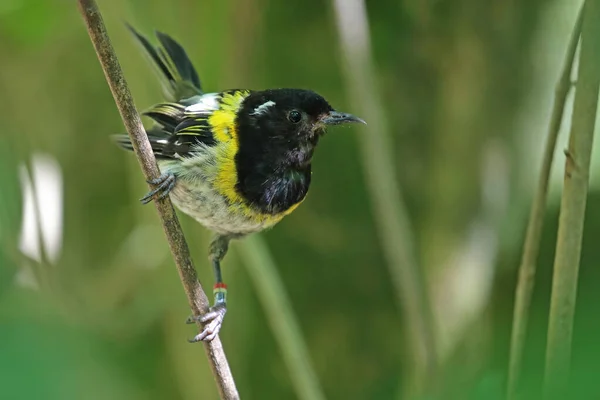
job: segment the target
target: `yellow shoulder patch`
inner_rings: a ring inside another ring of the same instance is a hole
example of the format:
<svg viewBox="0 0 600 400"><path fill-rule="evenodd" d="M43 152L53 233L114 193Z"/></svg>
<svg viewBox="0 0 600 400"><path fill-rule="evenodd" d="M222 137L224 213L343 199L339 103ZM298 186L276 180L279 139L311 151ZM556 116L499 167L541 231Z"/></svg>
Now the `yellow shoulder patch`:
<svg viewBox="0 0 600 400"><path fill-rule="evenodd" d="M249 95L249 91L234 91L223 93L219 101L219 109L215 111L209 116L208 121L217 144L217 160L218 172L214 182L215 189L233 204L239 203L243 204L243 199L236 190L237 176L237 172L235 162L235 157L238 151L239 143L235 123L236 115L243 100Z"/></svg>

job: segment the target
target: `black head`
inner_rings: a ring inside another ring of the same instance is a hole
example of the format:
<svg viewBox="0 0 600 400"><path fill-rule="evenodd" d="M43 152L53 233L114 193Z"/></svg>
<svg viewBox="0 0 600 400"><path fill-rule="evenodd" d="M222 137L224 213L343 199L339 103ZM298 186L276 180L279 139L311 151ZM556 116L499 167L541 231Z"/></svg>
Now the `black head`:
<svg viewBox="0 0 600 400"><path fill-rule="evenodd" d="M301 200L306 194L310 182L311 162L314 150L320 137L325 133L327 126L353 122L365 122L352 115L335 111L323 97L312 91L296 89L274 89L254 92L244 100L238 113L236 122L239 141L239 150L236 156L236 161L238 172L238 190L253 204L264 212L275 213L284 211Z"/></svg>
<svg viewBox="0 0 600 400"><path fill-rule="evenodd" d="M241 111L238 115L242 124L259 130L265 139L289 142L316 142L325 132L327 126L353 122L365 122L352 115L335 111L323 97L313 91L297 89L273 89L254 92L244 100Z"/></svg>

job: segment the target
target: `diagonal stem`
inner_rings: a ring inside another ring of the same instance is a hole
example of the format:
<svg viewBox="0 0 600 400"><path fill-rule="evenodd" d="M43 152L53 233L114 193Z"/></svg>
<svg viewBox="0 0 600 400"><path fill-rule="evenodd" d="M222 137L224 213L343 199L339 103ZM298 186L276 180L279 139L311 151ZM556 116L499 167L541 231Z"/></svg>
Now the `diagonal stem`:
<svg viewBox="0 0 600 400"><path fill-rule="evenodd" d="M564 184L561 203L554 266L547 342L544 393L545 398L568 399L572 339L579 268L587 197L588 191L591 158L600 84L600 54L597 50L600 46L600 0L586 0L584 4L581 38L581 48L578 69L578 80L573 109L573 115L565 166Z"/></svg>
<svg viewBox="0 0 600 400"><path fill-rule="evenodd" d="M79 9L86 24L90 38L93 44L121 117L132 143L137 157L146 180L152 180L160 175L152 150L115 53L110 41L99 10L94 0L78 0ZM169 198L165 198L154 202L160 218L184 289L194 316L198 316L207 312L209 307L209 301L199 281L189 253L189 249L184 237L175 211ZM203 343L218 389L221 398L227 400L240 399L220 340L217 336L212 342Z"/></svg>
<svg viewBox="0 0 600 400"><path fill-rule="evenodd" d="M555 96L548 133L543 155L542 165L537 186L531 207L522 257L519 269L519 273L515 297L507 386L507 400L514 400L516 396L526 338L530 304L534 287L537 261L544 218L549 181L557 139L561 125L567 96L571 88L571 75L573 62L581 31L582 12L580 10L575 23L568 46L561 75L555 91Z"/></svg>

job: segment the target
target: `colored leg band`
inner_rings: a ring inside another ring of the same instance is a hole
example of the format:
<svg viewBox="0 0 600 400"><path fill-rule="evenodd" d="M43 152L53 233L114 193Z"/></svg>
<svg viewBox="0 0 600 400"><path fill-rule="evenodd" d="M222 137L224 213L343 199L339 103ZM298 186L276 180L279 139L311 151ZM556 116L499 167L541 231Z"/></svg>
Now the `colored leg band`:
<svg viewBox="0 0 600 400"><path fill-rule="evenodd" d="M221 283L216 283L213 288L214 300L215 298L215 304L220 303L226 303L227 287L224 283L220 282Z"/></svg>

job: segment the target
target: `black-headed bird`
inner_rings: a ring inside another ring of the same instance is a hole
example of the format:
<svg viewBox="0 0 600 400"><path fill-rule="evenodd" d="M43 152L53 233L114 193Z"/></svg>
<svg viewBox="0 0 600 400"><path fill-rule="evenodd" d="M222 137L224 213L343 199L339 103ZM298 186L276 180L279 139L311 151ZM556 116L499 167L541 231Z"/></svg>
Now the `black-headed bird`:
<svg viewBox="0 0 600 400"><path fill-rule="evenodd" d="M209 259L213 267L216 282L214 286L214 304L206 314L199 317L205 329L189 341L212 340L220 330L226 310L226 286L223 282L220 265L227 251L230 240L270 228L298 207L305 197L311 183L311 162L315 148L328 126L364 121L350 114L335 111L324 98L311 90L293 89L246 90L228 90L216 93L204 93L197 73L182 46L166 34L155 32L160 44L155 47L143 36L129 27L156 69L161 79L167 101L156 105L143 113L155 122L146 132L162 175L150 183L156 187L140 200L145 203L168 196L181 211L195 219L215 234L209 246ZM116 142L125 149L133 150L128 135L116 135ZM190 317L187 322L194 323L194 318Z"/></svg>

